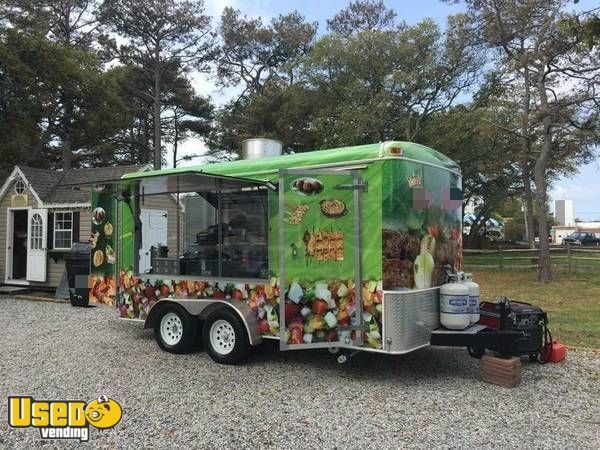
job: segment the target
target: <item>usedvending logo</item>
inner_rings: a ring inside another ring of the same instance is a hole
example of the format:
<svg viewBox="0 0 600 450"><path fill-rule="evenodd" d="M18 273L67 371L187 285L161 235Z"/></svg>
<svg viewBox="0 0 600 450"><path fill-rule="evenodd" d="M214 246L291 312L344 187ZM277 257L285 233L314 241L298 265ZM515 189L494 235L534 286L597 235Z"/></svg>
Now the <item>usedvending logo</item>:
<svg viewBox="0 0 600 450"><path fill-rule="evenodd" d="M30 396L10 396L8 409L9 417L9 426L15 428L36 428L40 430L41 439L76 439L87 442L89 438L89 426L99 429L109 429L118 424L122 417L122 407L117 401L110 399L105 395L100 395L98 398L89 402L68 400L35 400Z"/></svg>

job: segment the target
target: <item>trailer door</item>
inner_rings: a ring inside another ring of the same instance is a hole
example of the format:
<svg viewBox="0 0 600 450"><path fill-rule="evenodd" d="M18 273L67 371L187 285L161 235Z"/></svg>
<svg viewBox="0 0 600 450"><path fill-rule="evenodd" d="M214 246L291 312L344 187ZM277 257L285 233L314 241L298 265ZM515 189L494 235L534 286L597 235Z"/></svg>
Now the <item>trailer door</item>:
<svg viewBox="0 0 600 450"><path fill-rule="evenodd" d="M361 199L367 189L359 170L287 170L279 171L279 267L282 294L279 306L280 330L280 346L282 350L305 348L362 346L364 329L362 297L360 225L361 217Z"/></svg>

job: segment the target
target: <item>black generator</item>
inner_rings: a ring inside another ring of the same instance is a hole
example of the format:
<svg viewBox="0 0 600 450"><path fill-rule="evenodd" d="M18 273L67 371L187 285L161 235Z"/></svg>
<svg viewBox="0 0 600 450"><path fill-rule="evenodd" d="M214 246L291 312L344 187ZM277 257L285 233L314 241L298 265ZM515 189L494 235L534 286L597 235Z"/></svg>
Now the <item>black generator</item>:
<svg viewBox="0 0 600 450"><path fill-rule="evenodd" d="M544 344L544 338L547 326L547 315L542 309L534 305L528 303L517 301L512 301L507 298L503 298L498 302L481 302L480 307L480 319L479 323L495 330L510 331L517 331L522 332L522 337L516 339L509 352L514 355L529 355L531 359L536 359ZM504 349L496 349L499 351Z"/></svg>

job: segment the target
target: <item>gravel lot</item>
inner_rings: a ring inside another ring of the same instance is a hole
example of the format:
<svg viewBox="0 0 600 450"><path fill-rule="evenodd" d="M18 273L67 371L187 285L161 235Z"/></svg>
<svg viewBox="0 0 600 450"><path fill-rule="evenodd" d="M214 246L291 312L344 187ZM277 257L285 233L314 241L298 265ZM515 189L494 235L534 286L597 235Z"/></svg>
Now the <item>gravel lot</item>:
<svg viewBox="0 0 600 450"><path fill-rule="evenodd" d="M94 399L102 392L119 401L124 409L123 420L111 431L90 430L90 444L96 447L224 447L233 448L268 447L383 448L414 447L546 447L598 448L600 437L600 354L572 351L564 364L554 365L525 364L522 385L511 390L481 382L478 361L469 357L463 349L428 348L402 357L360 353L349 365L341 366L326 352L278 352L273 342L259 347L247 364L237 367L216 365L203 351L188 355L173 355L159 350L150 331L116 319L113 309L101 307L83 309L61 304L0 298L0 328L3 332L0 371L0 447L75 446L75 442L41 441L38 430L7 428L7 395L23 394L40 399Z"/></svg>

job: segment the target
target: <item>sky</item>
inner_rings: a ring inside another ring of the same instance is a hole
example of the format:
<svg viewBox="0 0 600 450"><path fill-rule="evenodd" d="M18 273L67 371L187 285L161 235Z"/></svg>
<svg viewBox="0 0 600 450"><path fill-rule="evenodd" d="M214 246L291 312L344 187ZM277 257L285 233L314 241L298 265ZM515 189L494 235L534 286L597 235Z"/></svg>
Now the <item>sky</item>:
<svg viewBox="0 0 600 450"><path fill-rule="evenodd" d="M261 17L265 23L280 15L296 9L310 21L319 23L319 33L326 32L326 20L332 17L350 2L346 0L205 0L206 13L214 18L213 24L227 5L233 7L250 17ZM574 176L556 181L550 191L550 200L567 199L573 200L575 217L585 220L600 219L600 160L581 168L580 172ZM461 11L460 5L449 4L438 0L385 0L386 5L396 11L399 19L413 25L425 18L432 18L444 27L447 16ZM193 84L199 94L210 96L217 105L225 103L239 91L234 89L218 90L209 75L196 74L192 77ZM180 146L181 154L201 154L206 148L200 140L190 139ZM597 5L597 0L580 0L577 9L590 9ZM201 163L203 158L196 158L191 161L182 163L192 165ZM171 156L167 154L167 161L171 161Z"/></svg>

